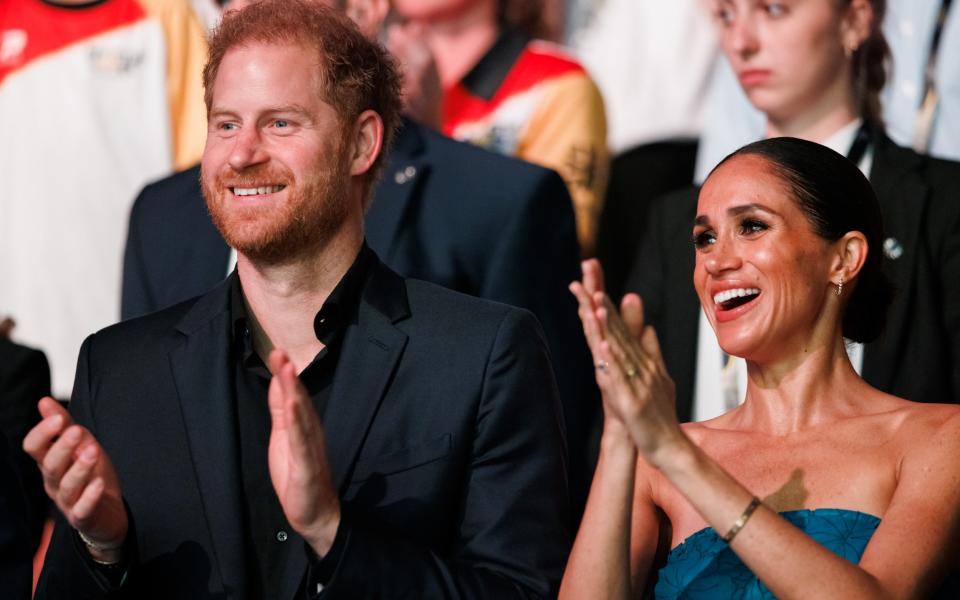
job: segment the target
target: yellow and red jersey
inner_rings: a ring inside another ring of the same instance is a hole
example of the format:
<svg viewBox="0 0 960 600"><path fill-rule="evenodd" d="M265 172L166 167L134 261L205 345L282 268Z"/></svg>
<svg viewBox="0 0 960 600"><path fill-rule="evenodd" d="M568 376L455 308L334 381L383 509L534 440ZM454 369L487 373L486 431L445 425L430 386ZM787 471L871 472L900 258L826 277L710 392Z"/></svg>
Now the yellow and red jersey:
<svg viewBox="0 0 960 600"><path fill-rule="evenodd" d="M578 237L584 254L592 253L597 224L606 185L609 157L606 142L606 125L602 96L582 66L551 43L527 39L518 32L506 29L494 45L463 80L444 91L443 132L456 139L468 141L491 150L523 159L558 171L566 182L573 198L577 217Z"/></svg>

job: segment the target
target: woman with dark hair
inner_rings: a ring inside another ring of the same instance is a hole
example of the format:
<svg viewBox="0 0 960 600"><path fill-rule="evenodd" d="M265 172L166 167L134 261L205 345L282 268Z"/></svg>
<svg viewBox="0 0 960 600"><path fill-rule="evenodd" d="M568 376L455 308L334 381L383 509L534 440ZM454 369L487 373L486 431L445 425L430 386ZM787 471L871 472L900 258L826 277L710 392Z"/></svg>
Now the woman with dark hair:
<svg viewBox="0 0 960 600"><path fill-rule="evenodd" d="M869 341L880 333L891 295L878 252L884 238L879 207L870 184L852 163L821 145L793 138L775 138L748 145L721 162L703 185L691 231L696 257L693 280L701 304L724 352L746 359L748 376L744 403L707 423L677 424L673 387L653 328L644 323L639 297L627 294L621 305L622 320L602 290L602 275L596 261L585 262L583 283L573 283L604 399L605 420L600 459L585 513L563 582L560 598L625 598L651 592L658 598L927 598L956 557L960 514L960 406L915 403L878 391L855 373L843 340Z"/></svg>
<svg viewBox="0 0 960 600"><path fill-rule="evenodd" d="M821 143L846 156L869 178L877 195L885 227L885 237L875 249L896 291L884 334L867 344L849 344L853 366L871 386L917 402L960 402L960 201L960 164L923 157L894 144L884 133L877 94L884 85L887 46L879 26L887 4L882 0L789 0L781 2L755 2L751 0L714 0L715 15L722 48L751 103L767 116L767 137L788 135ZM696 191L691 188L663 199L652 206L626 289L644 297L647 320L659 329L665 361L677 383L677 409L681 420L706 420L733 408L743 398L746 381L745 363L722 352L688 282L695 255L685 240L696 205Z"/></svg>

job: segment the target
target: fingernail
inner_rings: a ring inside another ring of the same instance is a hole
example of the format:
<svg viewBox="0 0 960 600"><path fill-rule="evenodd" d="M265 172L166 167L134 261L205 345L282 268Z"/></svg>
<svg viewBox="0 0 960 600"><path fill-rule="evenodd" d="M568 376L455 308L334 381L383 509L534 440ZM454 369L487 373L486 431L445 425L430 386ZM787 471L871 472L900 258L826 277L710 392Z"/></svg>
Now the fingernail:
<svg viewBox="0 0 960 600"><path fill-rule="evenodd" d="M92 463L96 460L97 452L96 447L92 446L88 446L82 450L80 457L84 462L88 463Z"/></svg>

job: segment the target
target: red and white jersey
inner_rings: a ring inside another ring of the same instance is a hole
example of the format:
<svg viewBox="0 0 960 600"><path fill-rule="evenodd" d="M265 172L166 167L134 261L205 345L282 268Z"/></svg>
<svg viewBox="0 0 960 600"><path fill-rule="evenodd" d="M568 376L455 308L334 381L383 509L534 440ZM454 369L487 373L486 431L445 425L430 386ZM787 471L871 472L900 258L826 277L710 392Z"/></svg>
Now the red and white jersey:
<svg viewBox="0 0 960 600"><path fill-rule="evenodd" d="M0 315L10 314L17 322L14 338L46 351L51 362L55 395L69 396L79 347L86 335L118 320L120 280L127 219L135 195L145 183L200 159L206 130L200 73L207 53L203 32L186 0L106 0L73 7L59 6L39 0L2 0L0 6L0 176L5 191L0 195Z"/></svg>

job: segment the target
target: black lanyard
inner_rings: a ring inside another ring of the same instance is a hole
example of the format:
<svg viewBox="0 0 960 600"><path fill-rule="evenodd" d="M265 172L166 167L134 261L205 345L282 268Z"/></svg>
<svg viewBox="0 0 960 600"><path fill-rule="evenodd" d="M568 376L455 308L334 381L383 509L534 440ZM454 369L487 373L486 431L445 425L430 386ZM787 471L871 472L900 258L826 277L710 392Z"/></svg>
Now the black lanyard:
<svg viewBox="0 0 960 600"><path fill-rule="evenodd" d="M859 128L847 154L847 158L858 167L864 156L869 145L870 139L870 127L865 119Z"/></svg>

